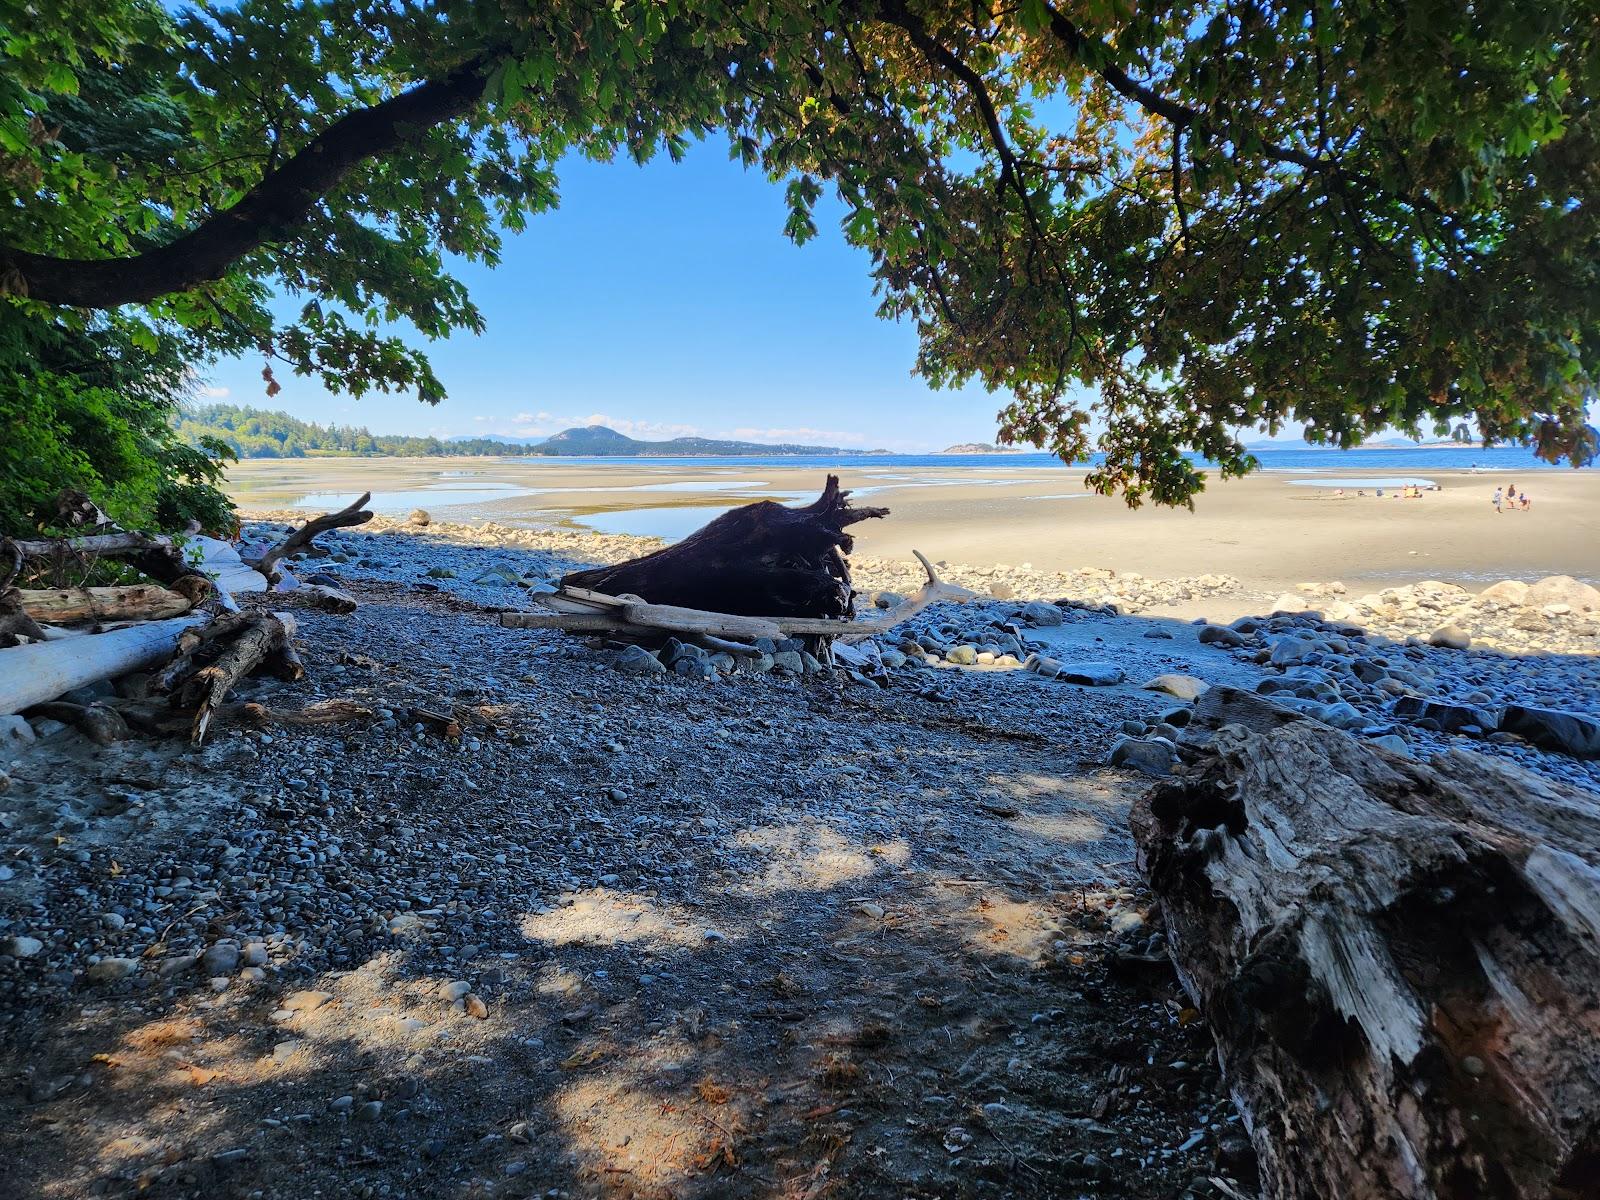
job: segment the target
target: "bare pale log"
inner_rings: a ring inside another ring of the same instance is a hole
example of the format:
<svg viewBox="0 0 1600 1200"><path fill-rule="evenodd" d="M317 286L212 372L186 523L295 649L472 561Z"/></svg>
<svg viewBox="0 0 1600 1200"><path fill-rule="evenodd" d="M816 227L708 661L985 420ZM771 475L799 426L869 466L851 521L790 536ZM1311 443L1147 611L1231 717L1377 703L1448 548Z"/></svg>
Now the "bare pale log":
<svg viewBox="0 0 1600 1200"><path fill-rule="evenodd" d="M643 633L653 628L698 637L813 637L858 640L892 630L932 604L942 602L963 603L976 595L964 587L943 583L924 554L914 551L928 578L917 594L901 605L873 617L859 620L788 616L744 616L665 605L653 605L581 590L570 597L566 588L553 596L539 598L557 609L553 612L500 614L503 628L548 628L569 631Z"/></svg>
<svg viewBox="0 0 1600 1200"><path fill-rule="evenodd" d="M282 559L300 550L310 547L317 536L332 529L352 526L368 522L374 514L363 509L372 497L368 491L343 509L314 518L273 546L254 565L256 570L267 579L269 586L276 586L279 578L277 563Z"/></svg>
<svg viewBox="0 0 1600 1200"><path fill-rule="evenodd" d="M1480 755L1451 750L1424 763L1373 749L1348 735L1226 687L1205 695L1184 744L1191 765L1136 805L1133 821L1140 866L1160 903L1178 975L1214 1031L1225 1074L1257 1148L1265 1193L1276 1200L1525 1200L1600 1196L1600 797Z"/></svg>
<svg viewBox="0 0 1600 1200"><path fill-rule="evenodd" d="M75 637L0 650L0 714L11 714L53 699L74 688L159 664L175 653L181 635L206 619L200 615L193 614L167 620L129 626L90 636Z"/></svg>
<svg viewBox="0 0 1600 1200"><path fill-rule="evenodd" d="M18 591L22 608L36 621L46 624L68 624L80 622L165 619L183 614L194 607L194 599L159 585L135 584L121 586L51 589L27 589Z"/></svg>

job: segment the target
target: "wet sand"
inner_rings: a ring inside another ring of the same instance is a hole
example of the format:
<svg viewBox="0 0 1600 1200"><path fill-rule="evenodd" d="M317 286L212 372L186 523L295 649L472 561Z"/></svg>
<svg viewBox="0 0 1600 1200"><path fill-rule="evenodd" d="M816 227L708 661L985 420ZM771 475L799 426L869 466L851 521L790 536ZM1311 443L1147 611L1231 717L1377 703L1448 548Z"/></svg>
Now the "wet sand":
<svg viewBox="0 0 1600 1200"><path fill-rule="evenodd" d="M1081 469L1009 467L1001 460L990 468L850 467L840 473L862 502L891 508L890 518L856 526L859 553L908 558L913 547L951 563L1024 565L1055 571L1095 565L1159 578L1224 572L1267 591L1302 581L1339 579L1354 588L1432 578L1464 583L1565 574L1600 580L1600 471L1543 471L1516 478L1500 473L1418 469L1407 476L1441 485L1418 500L1393 497L1394 471L1271 472L1226 482L1212 478L1192 512L1141 508L1086 493ZM400 514L420 506L439 518L532 526L572 526L667 537L680 536L729 506L764 497L787 501L816 494L826 471L817 467L613 463L460 459L329 459L244 461L229 472L230 491L243 508L338 507L364 490L373 490L376 510ZM1490 496L1509 481L1528 488L1534 499L1530 511L1495 513ZM1324 478L1345 480L1346 495L1306 483Z"/></svg>

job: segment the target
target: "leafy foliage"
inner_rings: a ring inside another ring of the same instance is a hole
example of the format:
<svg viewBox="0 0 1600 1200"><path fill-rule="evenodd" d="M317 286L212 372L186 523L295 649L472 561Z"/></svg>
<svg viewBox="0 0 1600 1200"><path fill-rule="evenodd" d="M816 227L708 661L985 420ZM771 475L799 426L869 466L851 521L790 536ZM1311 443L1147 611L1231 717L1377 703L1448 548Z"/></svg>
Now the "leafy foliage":
<svg viewBox="0 0 1600 1200"><path fill-rule="evenodd" d="M443 392L423 353L394 332L402 321L430 339L483 324L448 261L496 261L502 235L556 202L555 163L565 154L649 156L722 129L736 158L786 183L791 238L814 236L816 203L829 187L845 202L844 236L870 251L884 316L912 321L921 336L917 369L937 385L976 380L1008 394L999 433L1077 459L1105 451L1091 484L1136 502L1187 503L1203 479L1181 452L1197 449L1231 475L1251 467L1239 433L1304 421L1312 438L1349 446L1387 427L1445 433L1469 418L1483 439L1529 441L1551 460L1587 461L1596 445L1585 418L1600 367L1599 9L1584 0L1508 0L1492 6L1184 1L1140 7L1118 0L1030 0L985 9L948 0L638 0L489 4L479 0L256 0L168 12L153 0L68 0L42 7L0 0L6 26L0 82L0 286L10 313L43 320L53 286L77 307L116 309L127 337L149 348L177 336L193 360L251 349L340 391L401 390L435 401Z"/></svg>
<svg viewBox="0 0 1600 1200"><path fill-rule="evenodd" d="M436 438L399 435L374 435L364 427L324 426L300 420L285 413L242 406L215 404L183 406L174 425L179 438L189 445L204 447L209 439L241 458L303 457L316 454L375 455L426 457L453 455L476 456L516 456L529 454L535 447L488 438L475 438L445 441Z"/></svg>

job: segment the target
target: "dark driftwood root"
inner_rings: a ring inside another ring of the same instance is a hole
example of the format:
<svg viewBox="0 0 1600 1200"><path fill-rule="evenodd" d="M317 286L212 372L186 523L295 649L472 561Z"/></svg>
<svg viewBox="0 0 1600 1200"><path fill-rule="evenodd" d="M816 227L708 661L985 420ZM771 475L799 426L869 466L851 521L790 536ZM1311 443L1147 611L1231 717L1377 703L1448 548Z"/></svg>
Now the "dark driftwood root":
<svg viewBox="0 0 1600 1200"><path fill-rule="evenodd" d="M317 536L332 529L352 526L368 522L374 514L363 509L370 500L371 493L367 492L343 509L314 518L273 546L254 564L257 571L267 578L270 586L276 586L281 577L276 565L282 559L298 551L312 547Z"/></svg>
<svg viewBox="0 0 1600 1200"><path fill-rule="evenodd" d="M1451 751L1425 764L1375 751L1342 732L1291 716L1231 689L1214 689L1200 703L1189 748L1192 767L1136 805L1133 821L1140 865L1160 902L1180 978L1212 1025L1232 1092L1252 1131L1266 1195L1283 1200L1470 1200L1600 1197L1600 798L1480 756Z"/></svg>
<svg viewBox="0 0 1600 1200"><path fill-rule="evenodd" d="M128 738L128 724L116 709L102 704L83 705L64 701L53 701L35 706L27 711L28 716L54 719L73 726L96 744L106 745Z"/></svg>
<svg viewBox="0 0 1600 1200"><path fill-rule="evenodd" d="M0 648L17 645L19 638L24 637L32 641L43 641L45 636L43 630L27 612L22 593L18 589L0 586Z"/></svg>
<svg viewBox="0 0 1600 1200"><path fill-rule="evenodd" d="M851 585L846 556L854 541L843 529L862 520L887 516L887 508L852 508L836 476L829 475L823 493L811 505L792 507L764 500L725 513L681 541L656 552L615 565L577 572L562 579L563 586L586 588L612 596L634 595L648 602L736 615L842 617L850 614Z"/></svg>

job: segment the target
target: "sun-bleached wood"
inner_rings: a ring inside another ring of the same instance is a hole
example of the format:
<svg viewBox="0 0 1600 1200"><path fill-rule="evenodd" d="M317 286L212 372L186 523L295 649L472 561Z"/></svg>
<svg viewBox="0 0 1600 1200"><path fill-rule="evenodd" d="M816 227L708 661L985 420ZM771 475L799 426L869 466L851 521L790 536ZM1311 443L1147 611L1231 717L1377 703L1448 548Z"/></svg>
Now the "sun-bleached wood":
<svg viewBox="0 0 1600 1200"><path fill-rule="evenodd" d="M501 623L505 628L558 629L575 632L643 632L642 627L687 634L729 637L830 637L852 642L890 631L936 602L965 603L976 596L971 590L941 581L925 554L913 550L928 578L918 593L904 603L876 616L858 620L780 616L747 617L665 605L649 605L578 588L582 595L567 597L566 590L540 599L559 611L538 613L502 612Z"/></svg>
<svg viewBox="0 0 1600 1200"><path fill-rule="evenodd" d="M1503 760L1452 749L1425 762L1376 750L1344 733L1228 688L1213 688L1200 702L1184 742L1191 765L1136 805L1132 818L1141 869L1158 899L1179 977L1214 1031L1225 1075L1257 1148L1265 1194L1278 1200L1525 1200L1600 1196L1600 796L1523 771Z"/></svg>
<svg viewBox="0 0 1600 1200"><path fill-rule="evenodd" d="M181 615L194 607L193 599L164 587L148 584L119 585L119 586L53 589L19 589L21 608L35 620L43 624L66 624L91 621L160 620Z"/></svg>
<svg viewBox="0 0 1600 1200"><path fill-rule="evenodd" d="M94 635L0 649L0 714L13 714L37 704L49 701L75 688L161 663L173 654L183 633L205 621L204 615L192 614L181 617L129 626Z"/></svg>

